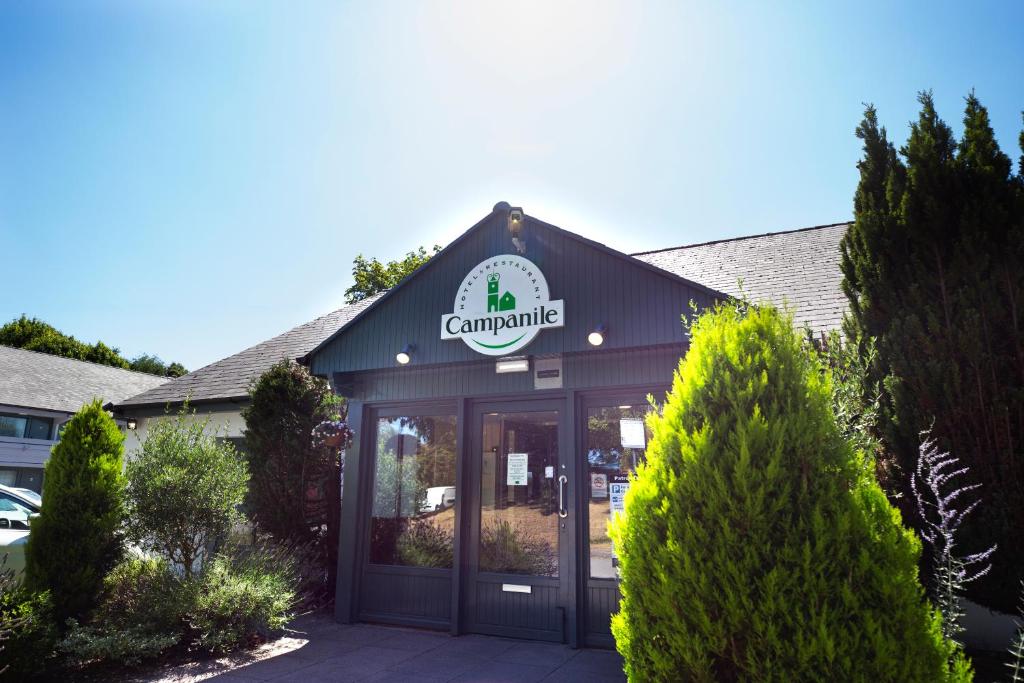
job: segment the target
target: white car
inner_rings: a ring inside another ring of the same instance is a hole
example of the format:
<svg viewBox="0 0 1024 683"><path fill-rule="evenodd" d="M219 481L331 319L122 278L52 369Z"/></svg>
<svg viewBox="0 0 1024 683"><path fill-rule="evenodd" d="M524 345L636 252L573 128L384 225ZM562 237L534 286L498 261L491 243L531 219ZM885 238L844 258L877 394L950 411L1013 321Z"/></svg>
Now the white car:
<svg viewBox="0 0 1024 683"><path fill-rule="evenodd" d="M436 487L431 487L426 489L426 496L420 508L420 512L429 512L442 510L453 505L455 501L455 487L451 486L440 486Z"/></svg>
<svg viewBox="0 0 1024 683"><path fill-rule="evenodd" d="M25 564L25 548L29 533L30 517L39 512L39 505L31 498L15 489L0 485L0 561L6 554L6 563L0 565L4 571L13 571L16 577L20 576Z"/></svg>

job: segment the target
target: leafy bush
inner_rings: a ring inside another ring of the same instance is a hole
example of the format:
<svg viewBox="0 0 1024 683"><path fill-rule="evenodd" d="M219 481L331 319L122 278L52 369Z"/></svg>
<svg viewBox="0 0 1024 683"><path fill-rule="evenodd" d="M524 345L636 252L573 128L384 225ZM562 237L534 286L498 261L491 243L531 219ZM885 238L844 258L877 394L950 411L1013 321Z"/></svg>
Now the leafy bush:
<svg viewBox="0 0 1024 683"><path fill-rule="evenodd" d="M73 664L82 665L97 661L114 662L126 665L138 664L143 659L155 657L182 640L184 632L184 615L188 605L188 589L163 559L131 557L120 564L105 578L102 600L86 625L71 619L68 632L60 644L60 650Z"/></svg>
<svg viewBox="0 0 1024 683"><path fill-rule="evenodd" d="M505 521L496 521L481 529L479 566L486 571L548 576L557 573L557 560L554 549L546 541L535 537L523 526Z"/></svg>
<svg viewBox="0 0 1024 683"><path fill-rule="evenodd" d="M21 680L43 673L51 663L58 636L57 623L54 617L52 603L48 592L31 592L23 586L11 587L9 578L5 577L6 585L0 596L0 631L5 632L0 653L0 680Z"/></svg>
<svg viewBox="0 0 1024 683"><path fill-rule="evenodd" d="M247 508L259 528L285 544L302 544L314 541L324 544L326 585L333 596L340 522L340 484L341 466L338 449L314 443L313 432L318 425L338 417L341 405L325 380L311 375L308 369L288 360L282 360L267 371L250 387L250 404L241 412L246 422L245 448L252 477L247 498Z"/></svg>
<svg viewBox="0 0 1024 683"><path fill-rule="evenodd" d="M197 562L201 562L212 543L226 536L232 525L240 516L237 510L245 496L248 474L244 459L231 444L205 432L209 421L191 421L187 406L173 419L159 420L150 428L140 448L127 466L128 488L129 534L136 542L181 566L186 576L191 576Z"/></svg>
<svg viewBox="0 0 1024 683"><path fill-rule="evenodd" d="M157 657L180 641L180 634L170 633L153 633L146 627L123 627L113 628L100 624L93 626L81 626L75 619L69 619L67 632L59 647L61 652L74 664L79 666L95 662L112 662L128 666L137 664L146 659Z"/></svg>
<svg viewBox="0 0 1024 683"><path fill-rule="evenodd" d="M613 521L612 533L621 564L622 609L613 618L612 629L631 680L879 680L918 681L969 680L969 666L958 656L952 671L947 661L957 650L941 633L941 617L926 601L916 575L921 542L899 520L863 459L839 433L832 413L829 375L802 345L788 318L774 309L722 306L701 316L692 328L691 347L679 367L662 413L648 419L654 435L626 497L625 515Z"/></svg>
<svg viewBox="0 0 1024 683"><path fill-rule="evenodd" d="M50 591L58 624L70 617L80 618L96 604L104 577L120 558L122 550L121 527L124 519L122 462L123 436L98 399L84 407L69 421L45 468L43 499L40 516L34 520L26 549L26 580L29 588L37 592Z"/></svg>
<svg viewBox="0 0 1024 683"><path fill-rule="evenodd" d="M408 566L447 568L452 568L454 539L452 532L426 520L412 520L398 537L396 547L399 563Z"/></svg>
<svg viewBox="0 0 1024 683"><path fill-rule="evenodd" d="M188 620L194 632L196 645L212 651L225 651L267 636L283 627L290 617L289 611L295 602L295 585L294 566L277 554L264 552L258 548L248 554L234 558L221 554L212 560L201 579L195 582L193 603L189 611Z"/></svg>

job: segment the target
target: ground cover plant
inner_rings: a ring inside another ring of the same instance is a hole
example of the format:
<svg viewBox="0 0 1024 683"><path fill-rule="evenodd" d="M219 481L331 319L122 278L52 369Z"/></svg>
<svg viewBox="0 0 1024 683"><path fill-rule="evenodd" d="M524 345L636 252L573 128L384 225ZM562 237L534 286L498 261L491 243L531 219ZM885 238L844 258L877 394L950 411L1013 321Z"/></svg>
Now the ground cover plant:
<svg viewBox="0 0 1024 683"><path fill-rule="evenodd" d="M871 464L842 437L833 414L830 375L793 331L790 318L774 309L725 304L701 316L691 328L691 347L680 365L662 412L648 419L653 433L646 457L626 497L626 513L613 524L612 535L621 564L622 608L613 618L613 633L631 679L660 681L887 680L914 681L970 680L969 666L952 642L942 636L941 615L927 602L916 572L921 542L904 526L877 483Z"/></svg>

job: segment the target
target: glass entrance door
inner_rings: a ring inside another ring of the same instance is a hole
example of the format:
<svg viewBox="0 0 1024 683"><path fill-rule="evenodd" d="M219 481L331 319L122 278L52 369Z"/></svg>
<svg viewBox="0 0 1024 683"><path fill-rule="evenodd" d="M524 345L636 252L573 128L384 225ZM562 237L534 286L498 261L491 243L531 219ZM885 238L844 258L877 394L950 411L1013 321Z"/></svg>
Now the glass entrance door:
<svg viewBox="0 0 1024 683"><path fill-rule="evenodd" d="M561 457L566 440L562 402L532 402L479 406L474 415L469 474L474 497L470 523L468 568L465 590L465 622L467 631L558 641L565 641L567 630L565 620L572 583L572 563L568 561L573 539L572 480L569 459Z"/></svg>

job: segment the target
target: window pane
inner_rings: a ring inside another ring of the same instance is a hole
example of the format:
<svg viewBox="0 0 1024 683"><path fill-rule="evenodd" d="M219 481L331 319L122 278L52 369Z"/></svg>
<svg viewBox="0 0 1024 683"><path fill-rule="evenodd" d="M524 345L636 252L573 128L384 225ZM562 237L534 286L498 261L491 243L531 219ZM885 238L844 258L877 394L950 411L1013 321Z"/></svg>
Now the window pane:
<svg viewBox="0 0 1024 683"><path fill-rule="evenodd" d="M377 564L451 568L453 560L455 487L456 419L454 415L440 416L417 416L380 418L377 422L377 439L371 521L370 562Z"/></svg>
<svg viewBox="0 0 1024 683"><path fill-rule="evenodd" d="M590 577L595 578L617 578L617 562L608 531L608 525L613 511L621 511L622 496L638 463L642 460L647 443L651 435L644 418L651 408L646 402L633 405L611 406L587 409L587 444L589 499L588 546L590 550Z"/></svg>
<svg viewBox="0 0 1024 683"><path fill-rule="evenodd" d="M479 566L479 571L544 576L558 576L558 549L559 529L557 479L559 475L558 458L558 413L554 411L487 414L483 416Z"/></svg>
<svg viewBox="0 0 1024 683"><path fill-rule="evenodd" d="M48 418L31 417L28 422L27 438L49 440L52 429L52 420Z"/></svg>
<svg viewBox="0 0 1024 683"><path fill-rule="evenodd" d="M0 436L8 437L21 438L25 437L25 431L27 423L27 418L23 417L6 415L0 415Z"/></svg>

